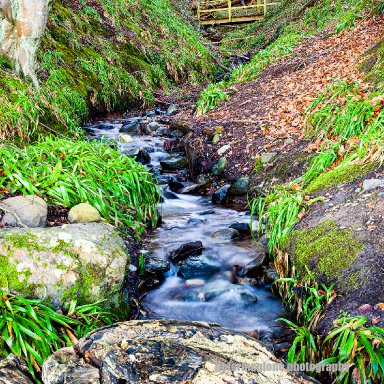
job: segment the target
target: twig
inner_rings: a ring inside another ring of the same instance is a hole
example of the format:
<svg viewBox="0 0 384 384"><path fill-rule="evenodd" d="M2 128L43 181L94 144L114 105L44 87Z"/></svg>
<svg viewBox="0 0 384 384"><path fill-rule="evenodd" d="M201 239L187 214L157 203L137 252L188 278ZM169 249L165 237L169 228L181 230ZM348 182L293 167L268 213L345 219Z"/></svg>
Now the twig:
<svg viewBox="0 0 384 384"><path fill-rule="evenodd" d="M61 135L59 136L65 137L65 135L57 131L52 128L49 127L41 122L37 123L47 129L53 133L57 134L55 135Z"/></svg>
<svg viewBox="0 0 384 384"><path fill-rule="evenodd" d="M211 57L216 64L225 71L229 73L232 71L227 67L226 68L223 64L219 62L217 58L211 53Z"/></svg>
<svg viewBox="0 0 384 384"><path fill-rule="evenodd" d="M17 222L20 226L24 228L28 228L21 220L17 213L4 207L4 205L0 204L0 209L4 211L6 213L8 213L14 216Z"/></svg>

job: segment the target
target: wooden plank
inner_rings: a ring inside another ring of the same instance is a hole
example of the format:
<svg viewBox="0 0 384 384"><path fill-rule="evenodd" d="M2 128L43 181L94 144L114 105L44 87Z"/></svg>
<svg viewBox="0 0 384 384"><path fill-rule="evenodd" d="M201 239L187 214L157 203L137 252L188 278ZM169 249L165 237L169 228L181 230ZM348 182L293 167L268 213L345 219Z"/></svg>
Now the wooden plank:
<svg viewBox="0 0 384 384"><path fill-rule="evenodd" d="M261 16L249 16L245 17L232 17L231 23L228 18L226 19L220 19L202 20L201 23L203 25L213 25L218 24L237 23L247 22L261 20L265 17Z"/></svg>

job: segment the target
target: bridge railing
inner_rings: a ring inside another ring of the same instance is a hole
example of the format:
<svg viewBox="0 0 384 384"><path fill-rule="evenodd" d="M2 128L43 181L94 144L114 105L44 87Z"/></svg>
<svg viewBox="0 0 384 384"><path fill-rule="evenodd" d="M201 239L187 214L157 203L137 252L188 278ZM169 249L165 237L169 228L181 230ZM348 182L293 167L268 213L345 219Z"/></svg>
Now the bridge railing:
<svg viewBox="0 0 384 384"><path fill-rule="evenodd" d="M227 0L226 7L215 7L225 3L225 0L200 0L197 4L197 18L201 24L205 24L226 23L256 20L261 18L267 14L269 8L280 4L275 0L251 0L255 4L243 5L232 5L232 0Z"/></svg>

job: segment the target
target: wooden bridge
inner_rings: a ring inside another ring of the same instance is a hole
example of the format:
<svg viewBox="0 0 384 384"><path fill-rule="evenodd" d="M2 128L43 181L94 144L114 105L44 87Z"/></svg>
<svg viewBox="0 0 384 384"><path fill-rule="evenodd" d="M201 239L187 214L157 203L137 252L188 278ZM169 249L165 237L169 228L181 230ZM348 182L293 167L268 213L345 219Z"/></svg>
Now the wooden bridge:
<svg viewBox="0 0 384 384"><path fill-rule="evenodd" d="M197 6L197 17L200 24L205 25L248 22L252 21L261 20L267 13L270 8L278 5L280 3L275 0L199 0Z"/></svg>

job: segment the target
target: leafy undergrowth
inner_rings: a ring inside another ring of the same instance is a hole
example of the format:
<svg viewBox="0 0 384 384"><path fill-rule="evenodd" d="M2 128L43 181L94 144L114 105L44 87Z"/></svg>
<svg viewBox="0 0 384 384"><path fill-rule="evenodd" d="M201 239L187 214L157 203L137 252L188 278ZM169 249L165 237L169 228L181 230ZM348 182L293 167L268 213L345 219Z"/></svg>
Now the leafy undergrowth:
<svg viewBox="0 0 384 384"><path fill-rule="evenodd" d="M47 27L38 56L37 74L41 85L39 90L33 89L30 83L15 76L9 68L11 66L4 60L0 61L0 139L26 140L38 131L45 131L51 129L62 132L74 132L89 117L89 112L96 111L101 112L122 109L134 104L144 106L151 105L154 100L154 90L160 87L164 88L180 82L196 83L211 77L213 68L208 50L202 44L192 26L178 16L169 0L112 1L104 0L91 1L83 0L76 1L54 0Z"/></svg>
<svg viewBox="0 0 384 384"><path fill-rule="evenodd" d="M0 332L2 336L0 340L0 356L4 357L11 353L24 359L33 377L38 380L42 365L45 359L55 351L63 347L73 345L78 338L84 337L90 332L99 327L112 324L116 320L112 314L103 310L99 303L77 306L75 301L71 302L69 309L64 314L60 311L56 311L50 304L36 299L32 300L0 291Z"/></svg>
<svg viewBox="0 0 384 384"><path fill-rule="evenodd" d="M218 97L225 94L226 89L239 83L248 82L258 77L267 66L278 61L284 57L291 56L294 52L294 48L299 45L301 41L333 25L333 33L338 34L353 26L356 21L364 17L364 13L368 10L374 12L381 12L380 4L373 0L355 0L351 1L341 0L335 1L327 0L320 2L315 2L313 6L304 9L300 17L288 17L281 26L282 15L300 7L301 2L283 2L277 12L269 17L265 25L256 24L248 28L255 28L255 39L247 39L248 44L257 44L261 41L261 47L265 44L265 48L258 50L249 63L237 67L231 74L230 79L211 86L203 91L197 105L197 115L199 116L214 108L223 97ZM272 40L268 40L265 36L264 28L273 30L272 35L277 35ZM250 32L246 28L245 36ZM224 50L229 48L224 46Z"/></svg>
<svg viewBox="0 0 384 384"><path fill-rule="evenodd" d="M281 319L297 334L287 354L287 362L291 364L302 363L317 364L316 368L307 373L320 380L331 378L333 382L338 384L361 383L372 383L381 382L384 377L384 329L368 324L367 318L363 316L351 317L344 313L334 322L327 335L319 335L315 329L325 315L325 309L336 299L336 294L332 287L317 284L310 271L304 280L296 277L278 279L276 283L279 287L285 304L291 308L296 316L295 321ZM330 372L329 368L332 364L336 365L334 372Z"/></svg>
<svg viewBox="0 0 384 384"><path fill-rule="evenodd" d="M158 202L158 194L149 172L139 163L104 144L93 142L80 141L74 142L64 139L47 139L34 145L21 149L11 144L0 147L0 157L2 161L0 168L0 176L1 194L18 193L25 195L38 194L51 203L71 207L82 202L87 202L99 210L103 217L117 225L122 224L135 229L139 232L144 228L147 221L156 222L156 206Z"/></svg>

